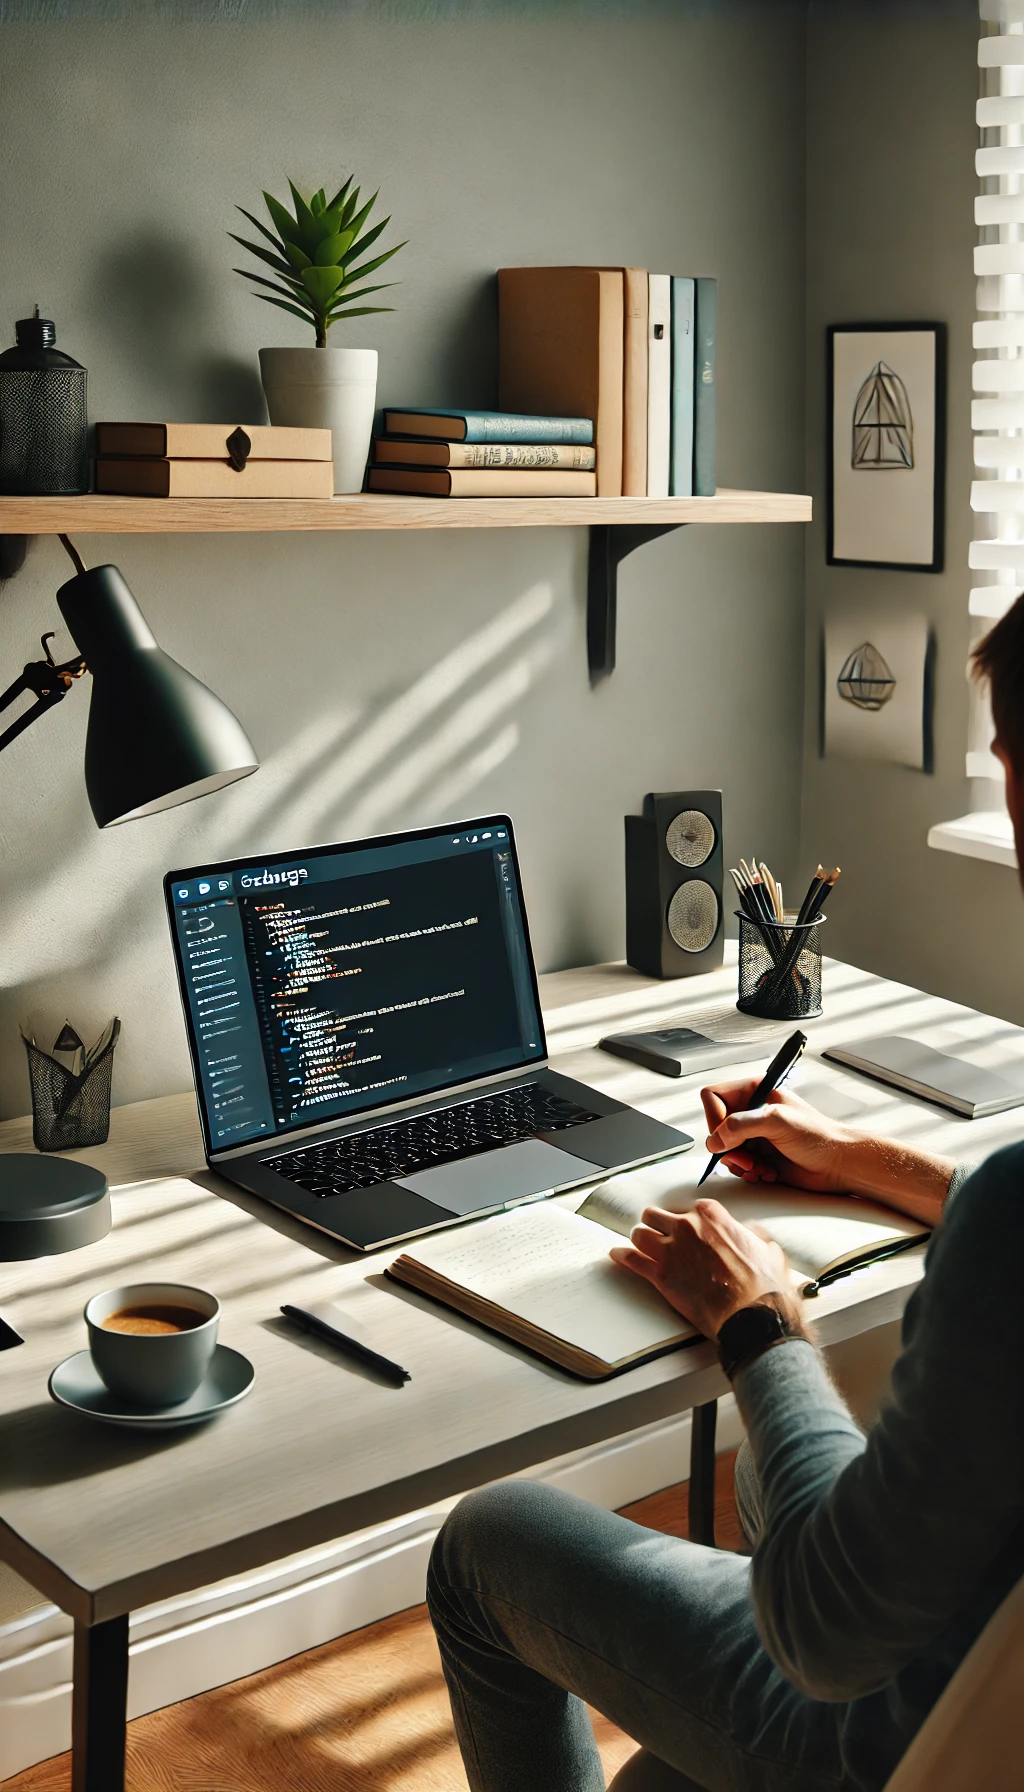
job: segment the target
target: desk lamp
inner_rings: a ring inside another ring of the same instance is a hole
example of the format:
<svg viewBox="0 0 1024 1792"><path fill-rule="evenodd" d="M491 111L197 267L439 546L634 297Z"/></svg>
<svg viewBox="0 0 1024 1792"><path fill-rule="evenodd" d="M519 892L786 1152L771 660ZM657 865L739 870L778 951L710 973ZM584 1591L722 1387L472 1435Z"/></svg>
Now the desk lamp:
<svg viewBox="0 0 1024 1792"><path fill-rule="evenodd" d="M0 1188L0 1262L24 1261L54 1255L98 1241L110 1231L111 1213L106 1175L91 1165L34 1154L13 1153L0 1156L4 1179ZM0 1352L24 1341L0 1316Z"/></svg>
<svg viewBox="0 0 1024 1792"><path fill-rule="evenodd" d="M34 691L37 701L0 735L0 751L49 708L64 699L75 680L90 671L94 680L85 753L86 788L97 826L105 827L158 812L217 790L257 769L259 759L238 720L216 695L160 649L121 573L111 564L88 570L68 536L59 537L77 571L57 592L57 602L81 655L60 665L54 662L48 645L53 633L41 637L45 660L31 663L0 697L0 711L22 693Z"/></svg>

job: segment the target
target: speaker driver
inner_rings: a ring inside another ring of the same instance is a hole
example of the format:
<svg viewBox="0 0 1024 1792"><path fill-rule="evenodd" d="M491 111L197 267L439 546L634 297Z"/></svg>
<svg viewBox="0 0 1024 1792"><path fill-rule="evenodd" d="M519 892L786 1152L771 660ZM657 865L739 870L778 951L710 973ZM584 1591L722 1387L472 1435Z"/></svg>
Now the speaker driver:
<svg viewBox="0 0 1024 1792"><path fill-rule="evenodd" d="M667 911L667 926L672 939L682 950L693 953L703 952L716 936L719 920L719 903L715 890L709 884L699 880L691 880L678 888L672 897Z"/></svg>
<svg viewBox="0 0 1024 1792"><path fill-rule="evenodd" d="M715 830L709 816L697 810L686 810L676 815L669 824L665 836L666 849L672 858L682 866L690 868L699 866L707 860L715 846Z"/></svg>

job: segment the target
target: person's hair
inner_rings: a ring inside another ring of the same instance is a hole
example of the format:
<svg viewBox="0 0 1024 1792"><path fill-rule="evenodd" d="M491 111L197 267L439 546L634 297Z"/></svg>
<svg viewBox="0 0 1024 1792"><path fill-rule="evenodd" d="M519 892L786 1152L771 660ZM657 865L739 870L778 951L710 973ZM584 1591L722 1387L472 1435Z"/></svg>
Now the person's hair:
<svg viewBox="0 0 1024 1792"><path fill-rule="evenodd" d="M1024 778L1024 594L1021 594L1010 609L972 650L972 669L975 677L987 679L990 687L991 703L997 738L1006 751L1018 777Z"/></svg>

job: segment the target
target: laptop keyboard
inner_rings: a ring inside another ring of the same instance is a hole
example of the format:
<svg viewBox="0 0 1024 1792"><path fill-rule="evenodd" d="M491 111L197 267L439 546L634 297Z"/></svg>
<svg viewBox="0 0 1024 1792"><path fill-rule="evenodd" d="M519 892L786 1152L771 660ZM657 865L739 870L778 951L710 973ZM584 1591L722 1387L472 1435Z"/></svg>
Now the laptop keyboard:
<svg viewBox="0 0 1024 1792"><path fill-rule="evenodd" d="M264 1165L314 1196L321 1198L361 1189L529 1138L540 1132L561 1131L596 1119L600 1116L535 1084L525 1084L497 1093L415 1116L397 1124L319 1141L313 1145L259 1160Z"/></svg>

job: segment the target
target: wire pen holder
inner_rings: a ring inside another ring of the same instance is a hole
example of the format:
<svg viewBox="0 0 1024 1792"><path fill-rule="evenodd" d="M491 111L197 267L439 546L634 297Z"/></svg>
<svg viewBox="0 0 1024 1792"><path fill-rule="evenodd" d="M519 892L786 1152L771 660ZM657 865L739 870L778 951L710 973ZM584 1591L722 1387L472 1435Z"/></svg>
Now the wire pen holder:
<svg viewBox="0 0 1024 1792"><path fill-rule="evenodd" d="M104 1144L109 1132L113 1054L120 1030L120 1020L113 1018L93 1046L87 1050L76 1030L65 1021L50 1053L40 1048L33 1037L21 1032L28 1056L33 1116L33 1142L40 1152L57 1152Z"/></svg>
<svg viewBox="0 0 1024 1792"><path fill-rule="evenodd" d="M821 929L826 917L822 914L803 924L788 916L782 922L765 918L755 921L741 911L736 911L739 922L739 984L737 1008L745 1013L767 1019L796 1021L821 1015Z"/></svg>

